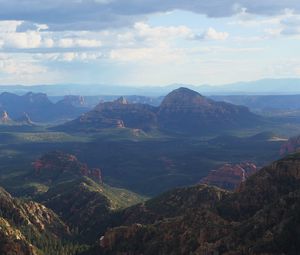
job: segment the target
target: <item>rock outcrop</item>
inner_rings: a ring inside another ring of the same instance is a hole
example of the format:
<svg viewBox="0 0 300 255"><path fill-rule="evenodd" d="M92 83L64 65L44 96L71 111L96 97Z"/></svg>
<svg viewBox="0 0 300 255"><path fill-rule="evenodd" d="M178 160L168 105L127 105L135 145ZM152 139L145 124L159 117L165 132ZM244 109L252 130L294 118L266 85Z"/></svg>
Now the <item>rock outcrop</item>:
<svg viewBox="0 0 300 255"><path fill-rule="evenodd" d="M296 154L278 161L262 169L242 183L238 190L234 192L228 192L210 189L212 195L209 204L205 199L207 194L205 186L198 186L198 193L194 186L189 189L177 190L166 195L150 201L142 205L128 209L121 213L117 227L108 230L101 238L97 251L106 254L192 254L203 255L212 254L235 255L243 254L247 255L268 254L298 254L300 250L299 230L300 226L300 155ZM182 201L178 205L175 201ZM196 202L195 197L199 197Z"/></svg>
<svg viewBox="0 0 300 255"><path fill-rule="evenodd" d="M259 170L259 169L254 163L250 162L242 162L244 163L236 164L230 164L228 163L221 166L217 169L215 170L211 170L208 175L200 180L200 183L204 184L213 185L224 189L233 190L239 187L242 182L246 181L247 177L248 178Z"/></svg>
<svg viewBox="0 0 300 255"><path fill-rule="evenodd" d="M114 128L128 128L141 129L147 131L157 127L155 111L155 107L149 105L137 104L132 104L127 101L123 96L115 101L111 102L107 102L98 104L93 110L89 112L84 114L77 119L55 128L56 130L71 131L91 132L95 132L99 131L103 129Z"/></svg>
<svg viewBox="0 0 300 255"><path fill-rule="evenodd" d="M300 136L296 136L291 138L282 145L279 152L280 156L284 156L292 153L299 152L300 150Z"/></svg>
<svg viewBox="0 0 300 255"><path fill-rule="evenodd" d="M102 173L99 168L89 168L86 164L82 163L73 155L65 153L58 151L54 151L45 154L39 159L32 163L35 170L35 175L40 179L51 183L59 181L67 180L71 180L79 177L86 176L91 178L100 184L103 184Z"/></svg>
<svg viewBox="0 0 300 255"><path fill-rule="evenodd" d="M13 122L6 111L4 111L3 110L2 115L0 119L0 124L8 125L13 123Z"/></svg>
<svg viewBox="0 0 300 255"><path fill-rule="evenodd" d="M98 104L93 110L83 115L77 119L55 128L57 130L61 130L69 132L75 131L86 132L97 131L107 128L118 128L123 127L147 131L157 129L169 132L175 132L187 134L198 134L235 128L248 127L258 123L262 120L258 116L250 112L246 107L238 106L222 102L216 102L200 95L199 93L186 88L180 88L167 95L158 108L150 105L129 103L124 97L122 97L113 102L107 102Z"/></svg>
<svg viewBox="0 0 300 255"><path fill-rule="evenodd" d="M0 254L36 255L40 253L39 248L45 248L42 243L36 242L38 240L42 240L42 238L47 235L47 241L45 238L43 241L47 242L51 240L53 242L58 239L62 240L67 239L71 236L68 226L64 224L54 212L43 205L32 201L25 201L14 198L7 192L0 187ZM30 242L35 241L35 245Z"/></svg>

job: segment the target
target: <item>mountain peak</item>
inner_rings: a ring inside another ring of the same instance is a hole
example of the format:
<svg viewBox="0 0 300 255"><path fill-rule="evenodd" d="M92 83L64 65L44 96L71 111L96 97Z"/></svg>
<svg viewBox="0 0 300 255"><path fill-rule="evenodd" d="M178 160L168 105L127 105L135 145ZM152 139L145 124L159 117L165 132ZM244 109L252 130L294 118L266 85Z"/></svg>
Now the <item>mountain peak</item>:
<svg viewBox="0 0 300 255"><path fill-rule="evenodd" d="M123 97L121 97L114 101L114 103L125 105L129 104L128 103L127 99L126 98L122 96Z"/></svg>
<svg viewBox="0 0 300 255"><path fill-rule="evenodd" d="M177 88L179 89L174 90L167 95L163 101L161 105L162 106L181 105L189 106L196 105L210 105L212 101L203 96L199 93L190 89L183 87Z"/></svg>

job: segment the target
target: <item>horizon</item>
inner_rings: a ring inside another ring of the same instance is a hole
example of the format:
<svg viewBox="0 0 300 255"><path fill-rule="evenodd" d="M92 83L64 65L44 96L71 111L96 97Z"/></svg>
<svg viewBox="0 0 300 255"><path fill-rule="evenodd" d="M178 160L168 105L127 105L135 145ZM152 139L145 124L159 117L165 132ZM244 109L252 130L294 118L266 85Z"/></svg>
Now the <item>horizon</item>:
<svg viewBox="0 0 300 255"><path fill-rule="evenodd" d="M268 78L259 79L251 80L239 80L231 83L213 84L205 83L199 84L177 83L159 84L155 85L151 84L133 84L111 83L66 83L45 83L25 84L21 84L17 83L13 84L1 84L0 82L0 87L10 87L16 86L27 87L50 86L73 86L71 85L78 86L105 86L110 87L108 86L119 87L124 87L141 89L144 88L157 88L161 87L161 88L178 86L207 87L217 87L219 88L224 87L224 88L229 85L249 84L252 83L259 82L280 81L287 82L292 81L296 81L300 80L300 77L275 78L268 77Z"/></svg>
<svg viewBox="0 0 300 255"><path fill-rule="evenodd" d="M161 3L155 0L138 2L129 0L125 3L119 0L52 1L21 1L13 0L8 3L1 0L0 21L0 74L1 84L10 85L21 84L25 85L78 83L79 84L122 84L126 86L159 86L173 84L212 84L216 86L243 81L251 81L263 79L300 78L300 54L298 47L300 36L300 4L291 0L280 3L274 0L263 3L256 1L231 1L221 2L214 0L205 5L194 1L175 1Z"/></svg>

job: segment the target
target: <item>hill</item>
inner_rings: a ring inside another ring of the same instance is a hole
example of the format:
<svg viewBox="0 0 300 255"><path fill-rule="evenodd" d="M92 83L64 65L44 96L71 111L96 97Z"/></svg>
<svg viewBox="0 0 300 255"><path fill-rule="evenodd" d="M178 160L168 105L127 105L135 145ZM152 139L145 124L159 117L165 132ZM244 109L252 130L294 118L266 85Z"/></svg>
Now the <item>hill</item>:
<svg viewBox="0 0 300 255"><path fill-rule="evenodd" d="M8 193L4 189L0 188L0 254L4 254L11 255L15 254L22 255L39 255L43 252L50 252L47 254L64 254L62 242L70 242L72 235L67 225L65 225L55 213L41 204L31 201L25 201L14 198ZM52 247L48 249L51 243Z"/></svg>
<svg viewBox="0 0 300 255"><path fill-rule="evenodd" d="M86 132L97 131L107 128L125 128L140 129L147 131L158 129L163 131L184 133L187 134L198 134L229 129L253 126L261 121L259 117L249 111L246 107L238 106L222 102L216 102L200 95L199 93L186 88L180 88L167 95L159 107L156 107L144 104L138 104L128 103L126 99L122 97L113 102L101 103L91 111L72 121L54 128L56 130L71 132Z"/></svg>
<svg viewBox="0 0 300 255"><path fill-rule="evenodd" d="M203 186L193 187L186 189L179 189L150 201L143 205L133 207L124 211L119 218L118 227L108 230L102 238L97 250L103 254L116 254L120 253L139 254L227 254L298 254L300 249L299 243L300 211L300 177L299 173L300 159L300 153L278 161L266 167L247 179L236 192L231 193Z"/></svg>
<svg viewBox="0 0 300 255"><path fill-rule="evenodd" d="M197 133L229 129L249 126L253 126L254 124L259 122L259 117L252 113L245 107L237 106L232 104L221 102L216 102L205 97L196 92L186 88L180 88L175 90L166 96L163 101L158 110L158 115L159 125L161 129L186 133Z"/></svg>
<svg viewBox="0 0 300 255"><path fill-rule="evenodd" d="M147 131L156 126L156 122L155 109L153 106L142 104L136 104L130 103L124 98L122 97L112 102L107 102L98 104L93 110L87 113L72 121L57 127L56 130L61 130L69 132L75 131L90 132L95 132L107 128L122 128L126 127L136 129L142 129Z"/></svg>
<svg viewBox="0 0 300 255"><path fill-rule="evenodd" d="M73 155L58 151L53 151L47 153L43 155L32 164L35 170L35 177L37 180L51 184L73 179L84 176L87 176L93 179L97 182L101 184L103 183L101 170L98 168L94 168L90 169L86 164L82 163Z"/></svg>
<svg viewBox="0 0 300 255"><path fill-rule="evenodd" d="M93 243L98 237L99 233L103 233L110 224L109 220L112 213L115 211L140 202L143 200L140 196L126 190L113 188L107 185L100 185L97 183L86 177L80 178L64 182L50 187L48 191L36 197L36 199L57 213L71 228L75 230L80 239L88 243Z"/></svg>

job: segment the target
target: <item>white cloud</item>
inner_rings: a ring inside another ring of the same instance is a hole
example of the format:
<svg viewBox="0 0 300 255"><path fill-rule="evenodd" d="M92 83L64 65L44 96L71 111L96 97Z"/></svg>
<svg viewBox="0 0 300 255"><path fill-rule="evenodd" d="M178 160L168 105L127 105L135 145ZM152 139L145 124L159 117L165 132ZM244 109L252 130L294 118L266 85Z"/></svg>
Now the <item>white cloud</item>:
<svg viewBox="0 0 300 255"><path fill-rule="evenodd" d="M33 62L29 62L28 60L23 60L10 57L0 56L0 72L3 73L11 75L15 75L19 76L28 75L39 73L46 73L48 69L44 67Z"/></svg>
<svg viewBox="0 0 300 255"><path fill-rule="evenodd" d="M152 27L147 24L143 22L139 22L134 25L134 28L138 37L149 39L149 38L154 39L161 39L173 37L177 38L180 37L185 37L189 36L192 32L191 29L185 26L168 26L164 27L162 26Z"/></svg>
<svg viewBox="0 0 300 255"><path fill-rule="evenodd" d="M64 39L60 39L57 44L58 47L67 48L78 48L76 47L89 48L100 47L102 44L100 40L88 39L67 38L62 38Z"/></svg>
<svg viewBox="0 0 300 255"><path fill-rule="evenodd" d="M42 38L40 34L39 33L34 31L29 31L31 32L23 33L7 33L2 37L3 43L4 41L2 48L6 48L27 49L40 47L42 42Z"/></svg>
<svg viewBox="0 0 300 255"><path fill-rule="evenodd" d="M3 33L16 32L17 27L22 24L22 21L6 20L2 21L0 21L0 33Z"/></svg>
<svg viewBox="0 0 300 255"><path fill-rule="evenodd" d="M225 40L229 37L229 33L225 32L219 32L215 30L216 29L210 27L203 33L199 35L195 34L191 35L191 37L190 38L194 40L212 40L221 41Z"/></svg>
<svg viewBox="0 0 300 255"><path fill-rule="evenodd" d="M79 61L83 62L92 61L98 60L104 58L104 55L100 52L65 52L63 53L49 53L39 54L35 55L35 58L40 61L53 61L66 62Z"/></svg>

